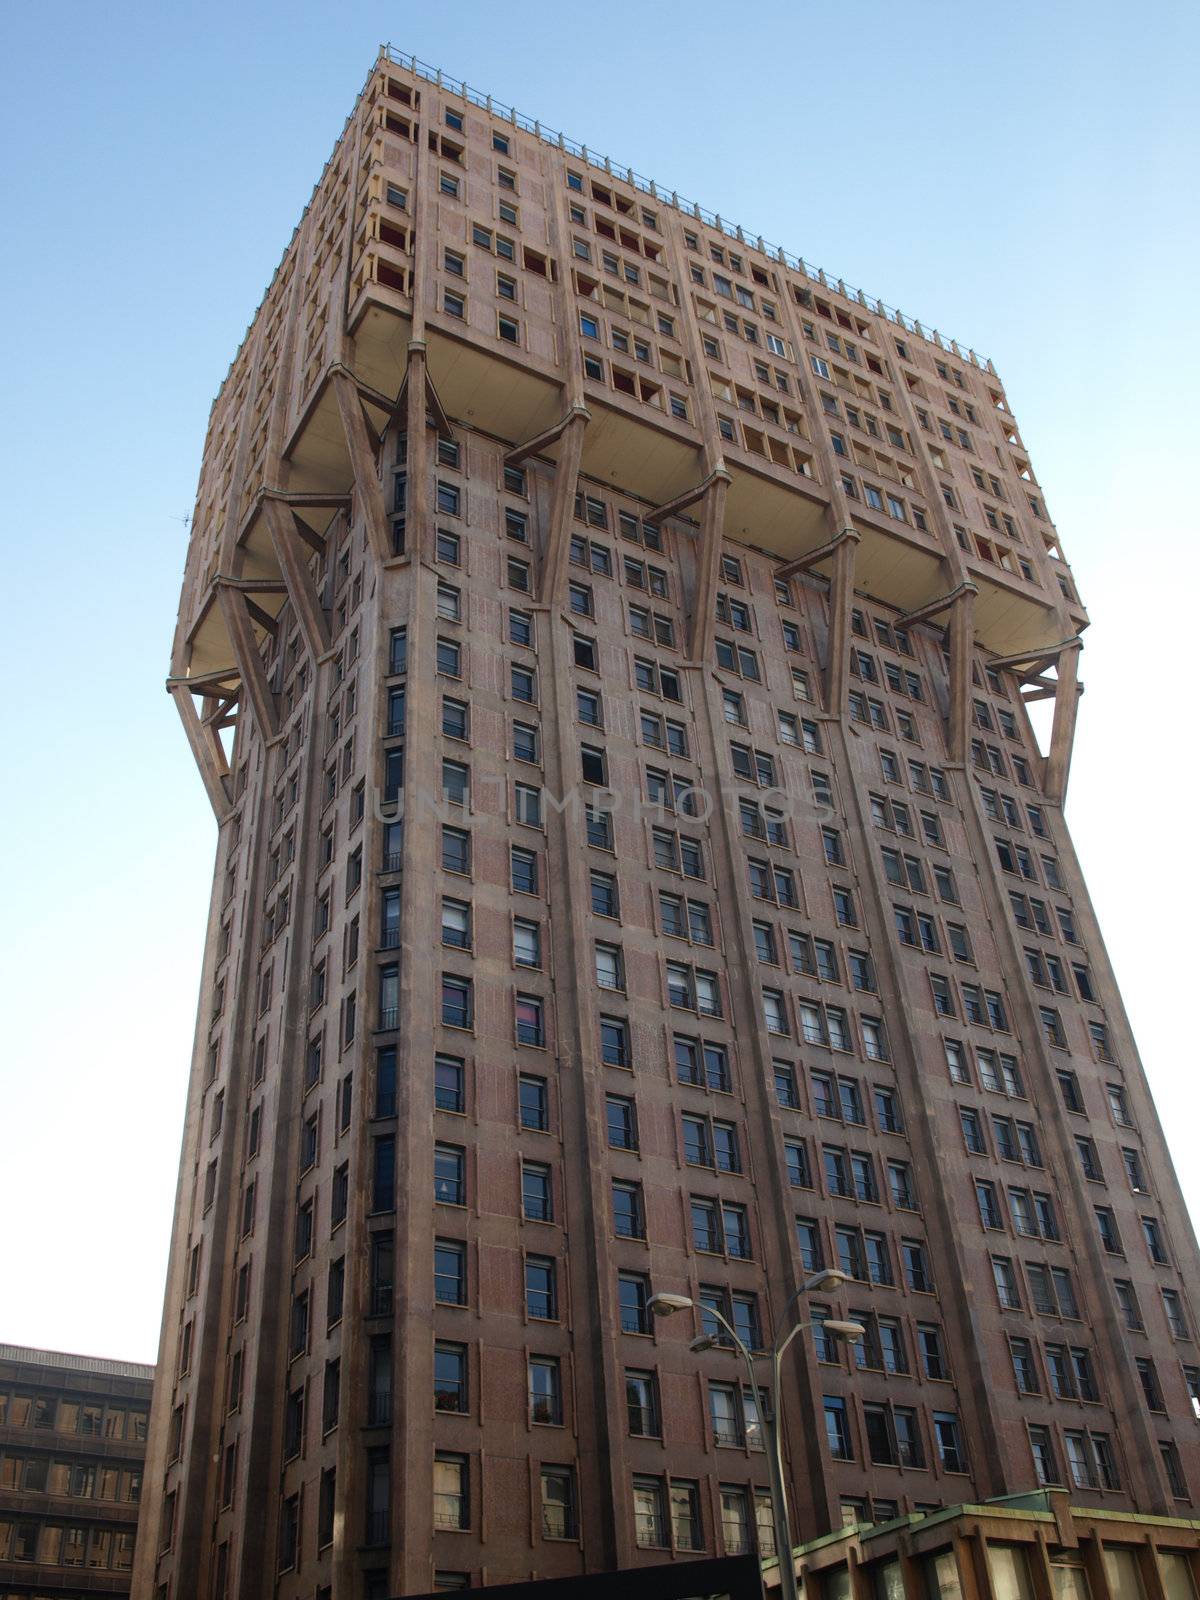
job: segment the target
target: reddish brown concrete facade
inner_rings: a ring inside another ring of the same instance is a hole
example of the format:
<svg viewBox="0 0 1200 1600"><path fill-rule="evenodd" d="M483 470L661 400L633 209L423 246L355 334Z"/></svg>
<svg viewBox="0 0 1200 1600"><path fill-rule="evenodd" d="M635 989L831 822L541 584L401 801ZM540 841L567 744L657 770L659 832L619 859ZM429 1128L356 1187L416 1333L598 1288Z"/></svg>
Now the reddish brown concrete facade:
<svg viewBox="0 0 1200 1600"><path fill-rule="evenodd" d="M66 1600L127 1595L130 1591L154 1367L0 1343L0 1595L5 1600L23 1600L52 1595Z"/></svg>
<svg viewBox="0 0 1200 1600"><path fill-rule="evenodd" d="M842 1266L853 1280L805 1310L868 1322L862 1355L797 1339L780 1395L796 1536L1062 1482L1076 1505L1185 1517L1200 1484L1196 1245L1062 814L1077 702L1081 608L1003 388L990 363L414 63L384 53L374 68L212 410L169 682L220 825L135 1585L138 1597L398 1594L771 1547L767 1471L732 1351L690 1352L704 1316L645 1319L648 1292L710 1297L760 1346L813 1265ZM1049 753L1038 753L1025 701L1054 699Z"/></svg>

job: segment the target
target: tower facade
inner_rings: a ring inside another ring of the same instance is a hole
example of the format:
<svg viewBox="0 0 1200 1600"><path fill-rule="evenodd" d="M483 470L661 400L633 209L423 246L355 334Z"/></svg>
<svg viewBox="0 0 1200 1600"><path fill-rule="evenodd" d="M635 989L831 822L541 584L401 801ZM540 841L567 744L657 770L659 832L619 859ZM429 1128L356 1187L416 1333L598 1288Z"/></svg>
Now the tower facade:
<svg viewBox="0 0 1200 1600"><path fill-rule="evenodd" d="M759 1349L800 1313L816 1326L790 1347L779 1397L796 1536L1051 1485L1082 1506L1185 1516L1200 1485L1195 1242L1062 813L1076 712L1083 611L1005 390L990 361L411 59L385 50L375 64L212 409L168 683L216 813L219 836L135 1576L138 1596L383 1595L772 1547L762 1428L716 1310ZM868 1331L856 1352L824 1336L822 1320L854 1316ZM661 1291L689 1297L695 1309L656 1323L647 1302ZM822 1267L847 1274L840 1288L788 1301ZM1054 702L1044 756L1026 706Z"/></svg>

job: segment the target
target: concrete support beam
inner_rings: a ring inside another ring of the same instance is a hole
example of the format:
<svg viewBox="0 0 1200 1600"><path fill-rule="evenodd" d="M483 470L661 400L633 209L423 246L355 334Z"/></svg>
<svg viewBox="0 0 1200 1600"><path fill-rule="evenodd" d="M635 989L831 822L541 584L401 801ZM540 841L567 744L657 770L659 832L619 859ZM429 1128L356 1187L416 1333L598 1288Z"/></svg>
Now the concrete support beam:
<svg viewBox="0 0 1200 1600"><path fill-rule="evenodd" d="M644 520L656 525L669 518L680 514L705 498L716 484L723 483L726 488L731 484L732 478L724 466L718 463L699 484L649 513Z"/></svg>
<svg viewBox="0 0 1200 1600"><path fill-rule="evenodd" d="M720 563L725 506L730 480L728 474L722 470L711 474L704 489L704 503L700 534L692 611L689 623L688 658L693 663L706 663L711 656L715 618L715 605Z"/></svg>
<svg viewBox="0 0 1200 1600"><path fill-rule="evenodd" d="M356 497L363 510L370 548L377 561L384 562L391 558L391 546L382 490L358 390L349 373L340 370L334 372L332 380L350 457Z"/></svg>
<svg viewBox="0 0 1200 1600"><path fill-rule="evenodd" d="M329 627L307 564L301 557L296 545L299 534L298 520L292 509L277 500L268 499L263 502L263 512L296 619L314 662L320 659L330 648Z"/></svg>
<svg viewBox="0 0 1200 1600"><path fill-rule="evenodd" d="M167 685L175 703L218 824L222 824L231 813L233 800L228 764L213 725L199 716L191 693L185 685Z"/></svg>
<svg viewBox="0 0 1200 1600"><path fill-rule="evenodd" d="M408 386L405 398L405 428L407 440L407 456L406 547L414 560L432 560L431 520L429 515L432 457L427 419L426 380L427 351L424 341L415 339L409 342Z"/></svg>
<svg viewBox="0 0 1200 1600"><path fill-rule="evenodd" d="M832 538L813 550L782 565L776 569L775 576L779 579L785 581L798 574L810 570L823 561L832 557L844 541L853 541L857 543L861 537L854 527L846 525Z"/></svg>
<svg viewBox="0 0 1200 1600"><path fill-rule="evenodd" d="M952 604L949 628L950 672L949 746L954 762L966 763L970 735L972 688L972 664L974 649L974 613L976 594L975 586L969 583L961 586Z"/></svg>
<svg viewBox="0 0 1200 1600"><path fill-rule="evenodd" d="M1078 681L1078 667L1081 644L1077 641L1069 648L1064 648L1058 657L1057 687L1049 753L1046 760L1045 789L1048 798L1060 804L1065 800L1075 733L1079 697L1083 690Z"/></svg>
<svg viewBox="0 0 1200 1600"><path fill-rule="evenodd" d="M506 453L504 459L505 466L515 466L527 458L541 453L559 440L574 423L581 422L585 425L591 420L591 414L583 404L573 404L559 421Z"/></svg>
<svg viewBox="0 0 1200 1600"><path fill-rule="evenodd" d="M217 594L242 682L243 695L253 709L266 742L271 743L279 736L279 722L275 696L268 684L265 670L246 606L246 596L234 585L218 580Z"/></svg>
<svg viewBox="0 0 1200 1600"><path fill-rule="evenodd" d="M567 566L574 498L588 417L588 413L581 408L570 413L560 434L562 446L556 469L553 489L549 532L543 560L540 596L543 603L552 608L560 604Z"/></svg>
<svg viewBox="0 0 1200 1600"><path fill-rule="evenodd" d="M856 531L848 528L843 530L831 543L834 564L829 595L830 617L828 660L826 679L826 705L828 710L839 717L845 712L854 585L855 562L859 537Z"/></svg>
<svg viewBox="0 0 1200 1600"><path fill-rule="evenodd" d="M961 597L968 594L973 597L978 594L978 587L969 580L965 580L947 593L930 602L903 615L897 619L897 626L907 627L923 622L930 622L955 605Z"/></svg>

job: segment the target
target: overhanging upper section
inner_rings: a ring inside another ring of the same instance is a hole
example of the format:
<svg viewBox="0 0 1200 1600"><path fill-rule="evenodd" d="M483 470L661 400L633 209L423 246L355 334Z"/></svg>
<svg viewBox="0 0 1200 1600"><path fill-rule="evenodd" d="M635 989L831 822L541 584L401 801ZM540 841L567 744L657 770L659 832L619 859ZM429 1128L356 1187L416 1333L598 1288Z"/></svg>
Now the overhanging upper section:
<svg viewBox="0 0 1200 1600"><path fill-rule="evenodd" d="M352 494L363 447L377 444L404 384L414 337L444 418L515 446L548 433L574 409L587 410L580 474L655 508L684 495L719 463L728 475L722 535L793 561L823 545L835 525L858 530L857 588L900 612L916 610L968 578L976 587L975 640L999 656L1040 648L1087 626L1003 388L990 364L827 275L417 63L385 51L372 71L213 408L172 668L179 679L233 669L237 662L220 585L240 585L252 635L261 645L285 592L277 546L260 511L264 494L287 496L302 546ZM351 441L341 374L354 384L363 416Z"/></svg>

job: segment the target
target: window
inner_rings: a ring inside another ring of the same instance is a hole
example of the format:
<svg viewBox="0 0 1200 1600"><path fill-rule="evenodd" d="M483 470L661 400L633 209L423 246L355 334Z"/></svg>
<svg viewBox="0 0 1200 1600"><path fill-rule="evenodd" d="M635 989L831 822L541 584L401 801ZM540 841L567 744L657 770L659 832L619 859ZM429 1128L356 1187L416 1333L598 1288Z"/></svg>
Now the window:
<svg viewBox="0 0 1200 1600"><path fill-rule="evenodd" d="M629 1434L633 1437L661 1437L661 1426L657 1379L653 1372L627 1369L625 1375L626 1406Z"/></svg>
<svg viewBox="0 0 1200 1600"><path fill-rule="evenodd" d="M541 998L534 995L518 993L515 1000L515 1026L517 1043L543 1048L546 1041L544 1015L544 1004Z"/></svg>
<svg viewBox="0 0 1200 1600"><path fill-rule="evenodd" d="M375 1138L373 1142L372 1211L378 1212L394 1210L395 1205L395 1139L391 1134Z"/></svg>
<svg viewBox="0 0 1200 1600"><path fill-rule="evenodd" d="M1066 1430L1063 1435L1066 1457L1072 1483L1077 1487L1114 1489L1119 1486L1109 1436L1084 1430Z"/></svg>
<svg viewBox="0 0 1200 1600"><path fill-rule="evenodd" d="M957 1416L952 1413L934 1411L933 1416L933 1430L936 1448L942 1468L948 1472L962 1473L968 1469Z"/></svg>
<svg viewBox="0 0 1200 1600"><path fill-rule="evenodd" d="M1109 1207L1095 1207L1095 1214L1102 1247L1109 1254L1119 1256L1124 1254L1114 1213Z"/></svg>
<svg viewBox="0 0 1200 1600"><path fill-rule="evenodd" d="M1098 1153L1094 1142L1090 1137L1076 1135L1075 1143L1082 1173L1087 1181L1103 1182L1103 1176L1100 1166Z"/></svg>
<svg viewBox="0 0 1200 1600"><path fill-rule="evenodd" d="M436 535L436 559L449 565L458 567L461 563L461 538L448 530L438 528Z"/></svg>
<svg viewBox="0 0 1200 1600"><path fill-rule="evenodd" d="M442 977L442 1003L441 1010L442 1022L448 1026L463 1029L473 1027L473 988L471 980L444 973Z"/></svg>
<svg viewBox="0 0 1200 1600"><path fill-rule="evenodd" d="M465 1151L462 1147L436 1143L434 1151L434 1195L437 1203L463 1206L466 1202Z"/></svg>
<svg viewBox="0 0 1200 1600"><path fill-rule="evenodd" d="M525 1258L525 1295L527 1316L536 1320L557 1320L558 1313L557 1302L556 1264L553 1258L530 1255Z"/></svg>
<svg viewBox="0 0 1200 1600"><path fill-rule="evenodd" d="M703 1542L699 1484L693 1481L674 1480L669 1483L669 1493L672 1531L675 1547L683 1551L698 1551L703 1549Z"/></svg>
<svg viewBox="0 0 1200 1600"><path fill-rule="evenodd" d="M1187 1487L1177 1447L1173 1442L1165 1441L1158 1445L1164 1469L1172 1495L1177 1499L1188 1499ZM1182 1561L1183 1557L1178 1557L1176 1561Z"/></svg>
<svg viewBox="0 0 1200 1600"><path fill-rule="evenodd" d="M1040 1485L1060 1485L1062 1481L1054 1450L1053 1439L1050 1429L1044 1426L1030 1425L1028 1432L1037 1480Z"/></svg>
<svg viewBox="0 0 1200 1600"><path fill-rule="evenodd" d="M639 1548L667 1548L669 1544L665 1507L663 1482L658 1478L635 1476L633 1480L633 1503L635 1523L635 1540Z"/></svg>
<svg viewBox="0 0 1200 1600"><path fill-rule="evenodd" d="M436 660L437 670L440 674L457 679L461 677L462 649L457 641L445 638L438 638L436 646Z"/></svg>
<svg viewBox="0 0 1200 1600"><path fill-rule="evenodd" d="M434 1406L436 1410L455 1413L464 1413L468 1411L468 1382L467 1347L461 1344L439 1341L435 1343L434 1360Z"/></svg>
<svg viewBox="0 0 1200 1600"><path fill-rule="evenodd" d="M467 1456L438 1451L435 1456L433 1501L435 1527L463 1529L470 1527L469 1482L469 1465Z"/></svg>
<svg viewBox="0 0 1200 1600"><path fill-rule="evenodd" d="M538 894L538 857L533 851L513 846L510 852L511 885L514 892L534 895Z"/></svg>
<svg viewBox="0 0 1200 1600"><path fill-rule="evenodd" d="M435 1298L438 1303L450 1305L465 1305L467 1292L466 1269L466 1245L460 1241L436 1239L434 1251L434 1278Z"/></svg>
<svg viewBox="0 0 1200 1600"><path fill-rule="evenodd" d="M854 1457L847 1407L844 1399L826 1395L823 1403L827 1443L832 1457L836 1460L852 1461Z"/></svg>
<svg viewBox="0 0 1200 1600"><path fill-rule="evenodd" d="M551 1169L546 1163L522 1162L522 1213L526 1220L535 1220L548 1222L553 1220L553 1195Z"/></svg>
<svg viewBox="0 0 1200 1600"><path fill-rule="evenodd" d="M542 966L541 947L541 927L539 923L524 919L515 919L513 925L513 959L515 965L538 969Z"/></svg>
<svg viewBox="0 0 1200 1600"><path fill-rule="evenodd" d="M889 1060L886 1035L882 1018L862 1016L860 1022L865 1056L870 1060L885 1061Z"/></svg>
<svg viewBox="0 0 1200 1600"><path fill-rule="evenodd" d="M515 722L512 726L512 754L517 762L538 762L538 751L539 743L538 728L529 722Z"/></svg>
<svg viewBox="0 0 1200 1600"><path fill-rule="evenodd" d="M650 1333L650 1313L648 1307L650 1295L648 1278L639 1273L620 1273L618 1281L620 1325L623 1332L637 1334Z"/></svg>
<svg viewBox="0 0 1200 1600"><path fill-rule="evenodd" d="M525 825L533 827L541 827L542 823L541 790L538 786L518 783L514 787L514 820Z"/></svg>
<svg viewBox="0 0 1200 1600"><path fill-rule="evenodd" d="M638 1239L645 1238L645 1221L641 1185L635 1182L612 1180L612 1199L614 1232L618 1237Z"/></svg>
<svg viewBox="0 0 1200 1600"><path fill-rule="evenodd" d="M1174 1289L1162 1288L1161 1293L1164 1310L1171 1333L1175 1338L1184 1339L1189 1338L1188 1325L1184 1314L1182 1299Z"/></svg>
<svg viewBox="0 0 1200 1600"><path fill-rule="evenodd" d="M563 1420L561 1369L559 1360L555 1357L534 1355L529 1358L528 1371L530 1421L536 1424L560 1426Z"/></svg>
<svg viewBox="0 0 1200 1600"><path fill-rule="evenodd" d="M623 958L621 947L605 943L597 942L595 946L595 968L597 985L602 989L623 991L625 986Z"/></svg>
<svg viewBox="0 0 1200 1600"><path fill-rule="evenodd" d="M537 1131L549 1131L549 1119L548 1087L545 1079L523 1074L518 1081L519 1120L522 1127Z"/></svg>
<svg viewBox="0 0 1200 1600"><path fill-rule="evenodd" d="M888 1183L893 1203L898 1209L917 1210L917 1202L910 1168L906 1162L890 1161L887 1163Z"/></svg>
<svg viewBox="0 0 1200 1600"><path fill-rule="evenodd" d="M606 1097L606 1110L608 1143L611 1148L630 1150L638 1150L638 1138L635 1102L630 1098L609 1093Z"/></svg>
<svg viewBox="0 0 1200 1600"><path fill-rule="evenodd" d="M391 1232L371 1234L370 1286L369 1314L373 1316L391 1315L393 1302L394 1270L394 1238ZM390 1374L390 1361L387 1368Z"/></svg>
<svg viewBox="0 0 1200 1600"><path fill-rule="evenodd" d="M542 1465L540 1473L542 1515L542 1536L548 1539L573 1539L577 1537L577 1513L574 1469L570 1467Z"/></svg>
<svg viewBox="0 0 1200 1600"><path fill-rule="evenodd" d="M623 1019L611 1017L600 1017L601 1056L605 1064L621 1067L628 1067L632 1065L632 1056L628 1024Z"/></svg>
<svg viewBox="0 0 1200 1600"><path fill-rule="evenodd" d="M443 897L441 913L441 936L443 944L462 949L470 950L472 945L471 925L472 919L470 903Z"/></svg>
<svg viewBox="0 0 1200 1600"><path fill-rule="evenodd" d="M471 866L470 834L463 830L442 826L442 867L446 871L463 875L469 874Z"/></svg>
<svg viewBox="0 0 1200 1600"><path fill-rule="evenodd" d="M528 613L512 608L509 613L509 640L515 645L530 647L533 643L533 619ZM532 690L527 698L533 699ZM514 680L514 697L515 695L515 678Z"/></svg>

